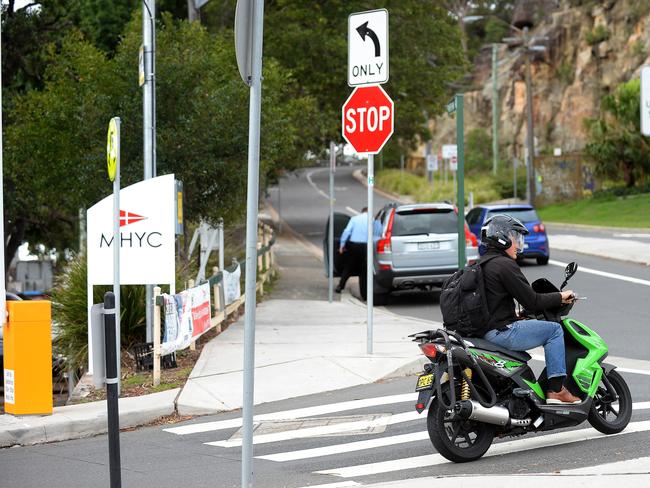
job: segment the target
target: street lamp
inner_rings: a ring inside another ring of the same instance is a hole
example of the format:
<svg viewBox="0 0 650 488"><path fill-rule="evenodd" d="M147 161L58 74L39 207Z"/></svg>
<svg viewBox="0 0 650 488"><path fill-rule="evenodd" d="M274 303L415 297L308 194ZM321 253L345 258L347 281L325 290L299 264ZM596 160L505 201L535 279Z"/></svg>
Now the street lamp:
<svg viewBox="0 0 650 488"><path fill-rule="evenodd" d="M546 51L546 47L534 43L548 39L544 37L529 37L529 24L520 28L494 15L477 15L464 17L464 22L472 22L488 18L494 19L506 25L517 32L519 36L505 38L501 40L509 46L523 47L526 58L526 71L527 125L526 148L527 146L526 163L527 174L526 197L528 202L534 205L536 189L533 163L534 151L532 89L530 59L532 54ZM492 44L492 67L493 105L492 109L493 123L493 173L496 173L498 157L498 114L497 63L497 43Z"/></svg>

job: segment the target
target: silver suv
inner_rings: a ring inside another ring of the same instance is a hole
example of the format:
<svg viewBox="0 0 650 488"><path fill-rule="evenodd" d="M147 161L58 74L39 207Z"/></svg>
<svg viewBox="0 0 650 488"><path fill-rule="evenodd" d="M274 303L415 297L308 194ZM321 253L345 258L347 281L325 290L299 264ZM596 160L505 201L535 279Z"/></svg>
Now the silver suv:
<svg viewBox="0 0 650 488"><path fill-rule="evenodd" d="M374 267L375 272L374 301L378 305L386 301L389 293L394 290L415 289L428 290L439 286L458 269L458 220L457 209L449 203L429 203L406 205L388 204L375 217L381 222L382 230L381 236L375 240ZM465 235L466 257L468 263L475 262L479 256L476 238L465 223Z"/></svg>

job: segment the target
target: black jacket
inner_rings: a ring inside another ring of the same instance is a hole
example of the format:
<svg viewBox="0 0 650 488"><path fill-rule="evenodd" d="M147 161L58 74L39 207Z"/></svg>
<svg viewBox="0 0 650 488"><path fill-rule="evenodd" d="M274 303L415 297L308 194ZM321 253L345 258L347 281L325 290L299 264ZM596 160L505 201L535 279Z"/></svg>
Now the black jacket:
<svg viewBox="0 0 650 488"><path fill-rule="evenodd" d="M490 318L488 325L489 330L502 328L518 320L515 311L515 306L513 298L527 310L534 312L540 312L547 309L561 306L561 296L559 292L539 294L534 291L516 262L504 252L490 248L487 253L480 260L484 276L486 297Z"/></svg>

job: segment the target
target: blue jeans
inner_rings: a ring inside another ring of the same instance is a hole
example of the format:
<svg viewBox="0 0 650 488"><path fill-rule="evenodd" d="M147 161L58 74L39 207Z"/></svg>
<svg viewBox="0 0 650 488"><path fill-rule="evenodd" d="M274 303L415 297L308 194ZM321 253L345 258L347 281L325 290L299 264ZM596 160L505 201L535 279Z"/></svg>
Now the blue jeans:
<svg viewBox="0 0 650 488"><path fill-rule="evenodd" d="M539 346L544 345L547 374L547 378L562 376L566 376L565 350L562 327L559 323L539 320L521 320L508 325L508 329L504 331L490 330L484 335L485 339L507 349L518 351L524 351Z"/></svg>

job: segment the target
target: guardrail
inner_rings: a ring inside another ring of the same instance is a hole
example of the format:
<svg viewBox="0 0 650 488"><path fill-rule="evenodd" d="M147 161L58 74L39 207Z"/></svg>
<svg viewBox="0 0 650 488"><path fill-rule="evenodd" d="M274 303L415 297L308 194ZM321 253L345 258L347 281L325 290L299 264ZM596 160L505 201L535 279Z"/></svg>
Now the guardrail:
<svg viewBox="0 0 650 488"><path fill-rule="evenodd" d="M192 339L189 348L195 350L196 341L205 333L216 328L217 333L221 333L224 322L239 310L241 306L245 304L246 300L245 293L230 303L226 304L224 289L224 276L222 270L215 266L212 274L207 281L210 287L211 293L210 327ZM256 291L263 296L265 283L269 282L277 272L273 248L275 237L272 229L269 225L260 223L258 227L257 262L257 276ZM154 287L154 292L153 371L153 386L158 386L160 382L161 368L161 310L164 305L160 287ZM240 265L236 261L235 264L225 270L232 272ZM194 281L190 280L188 284L190 289L195 286Z"/></svg>

